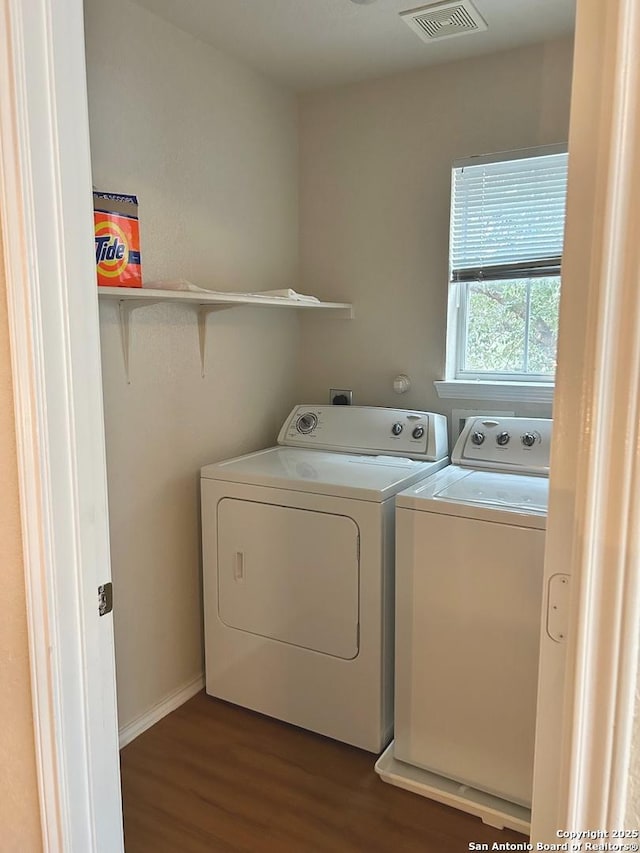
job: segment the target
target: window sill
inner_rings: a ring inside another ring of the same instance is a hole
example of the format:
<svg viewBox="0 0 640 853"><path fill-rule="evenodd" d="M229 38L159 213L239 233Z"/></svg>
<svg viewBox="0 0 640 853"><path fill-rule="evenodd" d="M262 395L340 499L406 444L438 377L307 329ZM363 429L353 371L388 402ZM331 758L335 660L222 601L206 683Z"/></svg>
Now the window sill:
<svg viewBox="0 0 640 853"><path fill-rule="evenodd" d="M449 399L511 401L542 403L553 403L554 383L519 382L513 381L449 380L433 382L439 397Z"/></svg>

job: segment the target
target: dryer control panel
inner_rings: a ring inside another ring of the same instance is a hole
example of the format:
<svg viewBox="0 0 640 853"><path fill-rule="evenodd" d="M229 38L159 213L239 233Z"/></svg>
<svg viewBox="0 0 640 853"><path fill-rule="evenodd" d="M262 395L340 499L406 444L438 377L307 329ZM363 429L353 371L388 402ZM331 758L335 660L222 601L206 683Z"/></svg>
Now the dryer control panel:
<svg viewBox="0 0 640 853"><path fill-rule="evenodd" d="M452 456L452 464L476 468L485 468L502 471L506 470L526 474L537 474L548 475L552 426L552 419L544 419L508 417L501 418L480 417L468 419L455 445Z"/></svg>
<svg viewBox="0 0 640 853"><path fill-rule="evenodd" d="M316 405L296 405L285 422L278 437L278 444L330 451L406 457L426 461L435 461L445 458L448 453L447 426L445 416L428 412L375 407Z"/></svg>

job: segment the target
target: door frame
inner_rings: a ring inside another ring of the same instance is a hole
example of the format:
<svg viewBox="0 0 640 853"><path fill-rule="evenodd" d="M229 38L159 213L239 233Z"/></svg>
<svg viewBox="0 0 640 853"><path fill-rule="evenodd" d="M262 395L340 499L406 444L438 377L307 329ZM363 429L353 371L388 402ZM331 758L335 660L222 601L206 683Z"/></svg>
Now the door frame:
<svg viewBox="0 0 640 853"><path fill-rule="evenodd" d="M640 61L636 50L640 39L640 0L578 0L569 145L570 154L560 330L545 567L545 597L554 574L570 576L571 597L566 650L546 634L546 620L542 626L532 827L533 840L558 843L558 830L624 829L636 691L640 613L640 343L640 204L631 189L640 185Z"/></svg>
<svg viewBox="0 0 640 853"><path fill-rule="evenodd" d="M46 851L118 851L122 845L112 620L96 616L96 586L110 577L97 297L91 235L90 168L82 0L0 0L0 203L5 249L20 483L36 748L44 844ZM637 285L640 240L627 238L639 229L638 203L625 188L625 175L640 177L639 66L631 46L640 36L640 0L579 0L574 82L596 82L590 101L582 84L572 106L567 239L560 330L561 367L558 374L547 563L571 574L574 591L567 652L564 703L555 698L562 715L539 735L541 745L555 727L560 748L536 763L536 790L560 772L558 807L552 821L533 810L534 840L555 829L623 826L635 697L639 598L636 566L639 549L638 450L640 343ZM579 445L573 440L576 416L585 427Z"/></svg>
<svg viewBox="0 0 640 853"><path fill-rule="evenodd" d="M13 380L35 742L43 845L45 851L123 851L112 615L98 615L98 585L110 581L110 563L98 308L95 272L82 0L0 0L0 217L3 237Z"/></svg>

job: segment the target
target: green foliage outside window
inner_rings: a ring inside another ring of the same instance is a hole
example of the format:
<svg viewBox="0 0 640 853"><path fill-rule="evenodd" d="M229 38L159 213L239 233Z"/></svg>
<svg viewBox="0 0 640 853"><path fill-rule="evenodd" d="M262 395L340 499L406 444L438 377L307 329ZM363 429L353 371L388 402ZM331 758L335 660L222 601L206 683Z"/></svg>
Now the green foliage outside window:
<svg viewBox="0 0 640 853"><path fill-rule="evenodd" d="M473 373L535 374L549 377L555 373L560 282L560 276L555 277L473 282L466 286L466 343L462 370Z"/></svg>

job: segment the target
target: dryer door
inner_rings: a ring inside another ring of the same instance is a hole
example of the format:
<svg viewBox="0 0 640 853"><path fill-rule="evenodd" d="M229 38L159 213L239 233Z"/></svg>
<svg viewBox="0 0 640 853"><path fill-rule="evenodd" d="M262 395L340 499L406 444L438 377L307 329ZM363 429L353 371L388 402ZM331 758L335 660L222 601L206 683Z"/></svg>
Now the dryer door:
<svg viewBox="0 0 640 853"><path fill-rule="evenodd" d="M349 517L295 508L278 506L230 498L219 501L217 512L218 546L218 609L220 619L228 626L275 640L346 659L352 659L358 654L359 592L359 531L356 523Z"/></svg>

